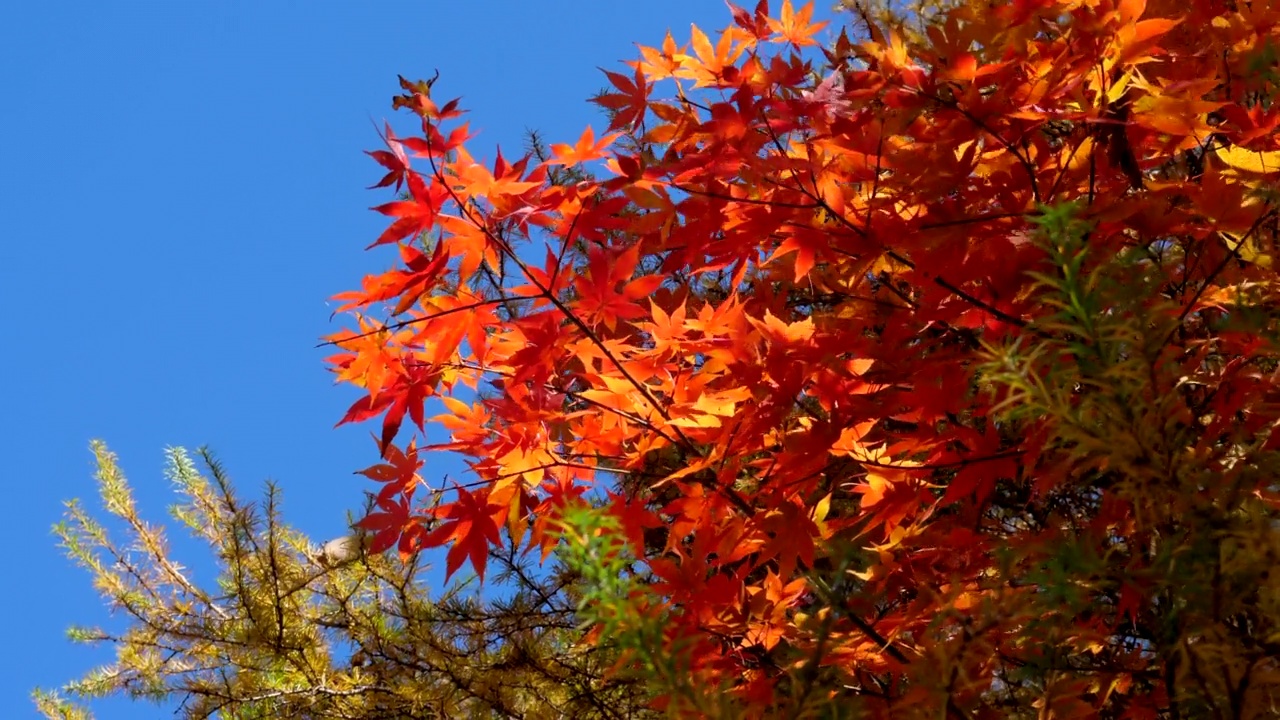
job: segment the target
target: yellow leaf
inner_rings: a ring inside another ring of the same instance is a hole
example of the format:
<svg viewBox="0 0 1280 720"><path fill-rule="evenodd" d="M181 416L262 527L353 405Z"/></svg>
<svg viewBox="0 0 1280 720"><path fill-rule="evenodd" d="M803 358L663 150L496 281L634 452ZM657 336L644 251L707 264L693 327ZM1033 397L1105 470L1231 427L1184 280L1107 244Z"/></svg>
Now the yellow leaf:
<svg viewBox="0 0 1280 720"><path fill-rule="evenodd" d="M726 417L732 417L736 410L736 399L720 394L702 394L694 403L694 409L704 414Z"/></svg>
<svg viewBox="0 0 1280 720"><path fill-rule="evenodd" d="M1127 91L1131 80L1134 80L1132 72L1127 72L1109 87L1106 94L1107 103L1112 104L1118 101L1123 94Z"/></svg>
<svg viewBox="0 0 1280 720"><path fill-rule="evenodd" d="M1067 154L1067 168L1077 170L1088 166L1090 161L1094 143L1092 137L1086 137L1073 149L1069 148L1065 151Z"/></svg>
<svg viewBox="0 0 1280 720"><path fill-rule="evenodd" d="M825 521L830 509L832 495L829 493L816 504L811 513L811 518L817 527L821 537L826 538L829 536L827 525Z"/></svg>
<svg viewBox="0 0 1280 720"><path fill-rule="evenodd" d="M677 427L691 429L702 428L721 427L722 423L720 419L713 415L692 415L687 417L674 417L669 421L670 425Z"/></svg>
<svg viewBox="0 0 1280 720"><path fill-rule="evenodd" d="M868 273L878 274L882 271L887 271L891 273L904 272L911 268L886 254L877 258L867 270Z"/></svg>
<svg viewBox="0 0 1280 720"><path fill-rule="evenodd" d="M1265 251L1260 244L1257 238L1252 236L1245 238L1221 231L1218 233L1226 240L1229 247L1238 253L1243 260L1263 268L1271 268L1273 260L1271 254Z"/></svg>
<svg viewBox="0 0 1280 720"><path fill-rule="evenodd" d="M1227 165L1237 170L1258 173L1270 173L1280 170L1280 151L1261 151L1249 150L1235 146L1219 148L1215 151L1218 158Z"/></svg>

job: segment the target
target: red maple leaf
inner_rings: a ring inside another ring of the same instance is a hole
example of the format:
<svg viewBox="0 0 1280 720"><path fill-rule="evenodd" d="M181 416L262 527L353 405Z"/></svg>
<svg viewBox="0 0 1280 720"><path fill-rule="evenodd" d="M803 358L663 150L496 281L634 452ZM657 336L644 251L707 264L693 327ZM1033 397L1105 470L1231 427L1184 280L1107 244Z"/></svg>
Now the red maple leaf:
<svg viewBox="0 0 1280 720"><path fill-rule="evenodd" d="M454 502L441 505L435 512L436 517L445 518L444 522L425 536L422 541L423 547L433 547L451 543L446 559L446 581L460 568L464 560L469 559L478 576L483 579L490 547L501 542L498 519L507 512L507 507L488 503L488 489L483 489L473 493L464 488L455 488L458 497Z"/></svg>
<svg viewBox="0 0 1280 720"><path fill-rule="evenodd" d="M390 202L372 208L377 212L397 218L369 247L393 243L431 228L446 200L450 197L447 189L435 184L428 186L419 174L411 172L406 175L411 199Z"/></svg>

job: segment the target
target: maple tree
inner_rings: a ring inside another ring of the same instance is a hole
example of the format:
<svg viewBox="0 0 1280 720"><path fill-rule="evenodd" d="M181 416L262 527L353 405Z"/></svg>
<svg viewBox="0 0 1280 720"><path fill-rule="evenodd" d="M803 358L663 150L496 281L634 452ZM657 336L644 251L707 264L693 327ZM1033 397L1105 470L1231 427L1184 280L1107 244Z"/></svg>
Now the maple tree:
<svg viewBox="0 0 1280 720"><path fill-rule="evenodd" d="M1224 0L1019 0L947 3L917 32L903 34L858 11L841 32L813 19L813 6L731 8L732 25L713 38L695 26L686 45L669 36L620 71L606 71L609 127L516 159L476 160L458 100L438 104L431 84L406 81L394 104L417 117L413 133L386 132L380 185L406 194L375 209L393 220L373 246L397 245L400 264L341 297L355 325L332 336L336 377L364 390L342 422L381 419L378 506L361 521L378 551L446 547L449 573L467 564L483 576L489 551L507 542L542 556L575 551L630 580L590 591L614 595L618 614L596 620L680 658L684 689L659 700L671 713L762 715L846 707L877 717L1271 717L1280 691L1277 508L1275 219L1277 7ZM434 451L464 455L472 474L464 484L428 484L421 470ZM690 687L724 689L708 705Z"/></svg>

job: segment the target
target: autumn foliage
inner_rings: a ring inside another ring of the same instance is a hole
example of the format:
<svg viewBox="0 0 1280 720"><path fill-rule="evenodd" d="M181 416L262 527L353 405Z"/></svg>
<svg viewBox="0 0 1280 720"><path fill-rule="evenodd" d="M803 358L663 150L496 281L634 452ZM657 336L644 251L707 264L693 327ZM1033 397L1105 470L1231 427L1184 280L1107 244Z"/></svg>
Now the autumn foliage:
<svg viewBox="0 0 1280 720"><path fill-rule="evenodd" d="M68 502L65 520L53 528L68 556L87 573L117 618L112 627L72 626L69 640L111 651L111 658L56 691L36 689L35 706L49 720L93 720L92 709L105 697L132 699L139 717L296 720L301 719L386 720L390 718L643 718L651 692L635 678L603 675L618 659L613 647L575 645L574 604L556 573L534 574L512 546L492 555L497 571L526 579L505 585L503 598L481 598L461 583L442 590L422 556L371 555L351 536L316 544L285 521L283 493L270 482L256 501L241 496L222 464L207 450L167 449L164 478L176 493L168 523L147 519L114 453L97 441L92 444L101 508L97 513L78 501ZM185 565L192 555L173 551L170 539L184 536L190 547L207 548L202 569Z"/></svg>
<svg viewBox="0 0 1280 720"><path fill-rule="evenodd" d="M812 7L731 8L731 26L713 37L694 26L686 44L670 36L606 77L612 88L596 98L610 126L523 156L479 160L458 101L437 102L431 82L405 82L395 105L415 116L412 132L385 131L380 186L401 194L376 208L390 223L373 244L398 251L396 267L339 296L355 324L332 337L336 377L364 391L342 421L378 420L381 461L363 472L377 484L378 506L362 522L378 550L447 547L447 570L484 572L490 551L507 543L547 556L566 541L564 514L591 501L605 508L631 572L657 596L666 630L703 686L725 688L745 717L830 705L882 717L1266 717L1280 698L1280 540L1273 529L1280 503L1275 272L1277 145L1274 72L1280 7L1227 0L1016 0L1010 3L962 2L907 39L853 8L843 29L812 20ZM447 483L423 469L439 451L467 457L471 475ZM665 697L672 712L707 713L694 699Z"/></svg>

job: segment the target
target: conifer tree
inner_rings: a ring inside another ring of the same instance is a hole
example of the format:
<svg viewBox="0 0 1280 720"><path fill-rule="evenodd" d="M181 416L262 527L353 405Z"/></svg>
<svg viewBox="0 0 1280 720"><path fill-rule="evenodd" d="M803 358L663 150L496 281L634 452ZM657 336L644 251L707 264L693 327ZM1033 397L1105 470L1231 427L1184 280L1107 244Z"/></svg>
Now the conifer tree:
<svg viewBox="0 0 1280 720"><path fill-rule="evenodd" d="M241 500L220 464L206 451L167 450L168 474L182 500L170 509L174 522L209 547L218 577L202 583L170 554L164 527L144 520L114 454L96 441L97 476L107 523L72 501L57 533L71 557L92 574L94 584L126 622L119 634L80 626L69 633L77 641L115 646L117 660L68 685L63 693L36 691L36 704L48 718L90 718L82 701L112 695L177 704L181 718L341 718L357 720L384 718L646 718L642 688L606 672L617 656L612 650L581 643L571 574L551 568L535 569L513 551L493 550L490 560L496 569L484 594L460 584L446 590L431 587L421 558L368 553L360 535L317 546L281 520L279 489L269 484L260 505ZM110 536L108 522L124 526L124 538Z"/></svg>

